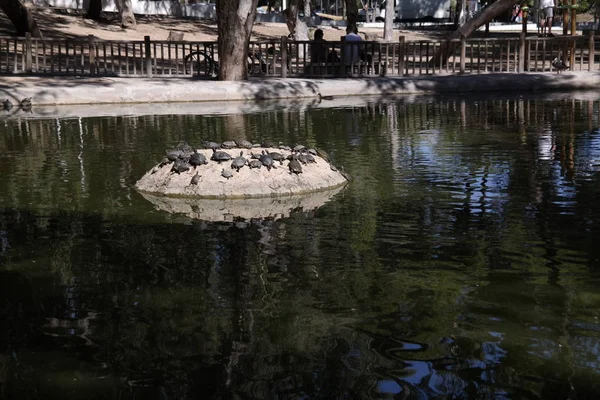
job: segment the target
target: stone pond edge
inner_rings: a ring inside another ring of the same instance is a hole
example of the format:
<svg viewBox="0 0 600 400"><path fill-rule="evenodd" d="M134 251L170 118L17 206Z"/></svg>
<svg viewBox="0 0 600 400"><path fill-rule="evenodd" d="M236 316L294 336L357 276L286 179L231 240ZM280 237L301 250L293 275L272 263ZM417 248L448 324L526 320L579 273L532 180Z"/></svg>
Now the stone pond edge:
<svg viewBox="0 0 600 400"><path fill-rule="evenodd" d="M507 93L596 90L600 89L600 72L569 72L558 74L553 72L533 73L498 73L470 75L437 75L413 77L388 77L332 79L283 79L277 78L257 79L241 82L208 81L190 78L105 78L99 77L65 78L22 76L0 77L0 90L4 96L18 103L22 98L31 97L34 106L64 105L193 102L250 101L254 100L362 96L396 96L410 94L503 92Z"/></svg>

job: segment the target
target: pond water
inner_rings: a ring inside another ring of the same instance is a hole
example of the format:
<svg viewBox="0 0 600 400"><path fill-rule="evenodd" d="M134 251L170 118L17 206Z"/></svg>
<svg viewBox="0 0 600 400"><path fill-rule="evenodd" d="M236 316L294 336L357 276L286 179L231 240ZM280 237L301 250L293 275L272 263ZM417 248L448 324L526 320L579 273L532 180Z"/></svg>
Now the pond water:
<svg viewBox="0 0 600 400"><path fill-rule="evenodd" d="M377 398L597 398L600 394L600 142L598 100L569 95L548 97L437 97L367 101L361 106L291 108L281 107L243 114L221 115L179 115L48 119L4 118L0 126L0 397L19 399L190 399L194 398L294 399ZM246 222L209 222L158 209L133 189L134 183L164 155L164 150L182 141L245 139L307 144L324 149L354 180L317 210L294 210L285 218Z"/></svg>

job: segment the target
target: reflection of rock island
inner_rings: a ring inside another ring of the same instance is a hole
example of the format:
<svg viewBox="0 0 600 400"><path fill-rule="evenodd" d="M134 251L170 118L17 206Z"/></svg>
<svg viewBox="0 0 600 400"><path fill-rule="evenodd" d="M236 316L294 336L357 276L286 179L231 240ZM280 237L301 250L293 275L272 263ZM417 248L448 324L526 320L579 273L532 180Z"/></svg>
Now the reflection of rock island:
<svg viewBox="0 0 600 400"><path fill-rule="evenodd" d="M310 155L311 161L302 165L298 162L300 173L291 173L290 158L299 156L291 151L274 148L261 148L251 149L232 148L219 150L218 154L226 153L225 161L220 162L212 160L213 151L209 149L200 149L196 151L208 161L200 165L192 166L189 163L191 153L185 154L183 158L161 163L145 174L135 185L138 190L146 193L199 198L252 198L311 193L345 185L347 181L344 175L325 160L317 155ZM262 154L281 156L281 161L275 161L272 167L249 168L250 161ZM242 160L242 168L234 168L235 157ZM172 172L182 163L186 166L179 171Z"/></svg>
<svg viewBox="0 0 600 400"><path fill-rule="evenodd" d="M288 196L254 198L242 199L211 199L201 198L157 196L141 192L142 196L155 205L157 209L171 213L186 215L191 218L212 221L227 221L261 219L275 219L288 217L291 211L300 210L306 212L314 210L322 206L336 194L342 190L342 185L332 189L311 193Z"/></svg>

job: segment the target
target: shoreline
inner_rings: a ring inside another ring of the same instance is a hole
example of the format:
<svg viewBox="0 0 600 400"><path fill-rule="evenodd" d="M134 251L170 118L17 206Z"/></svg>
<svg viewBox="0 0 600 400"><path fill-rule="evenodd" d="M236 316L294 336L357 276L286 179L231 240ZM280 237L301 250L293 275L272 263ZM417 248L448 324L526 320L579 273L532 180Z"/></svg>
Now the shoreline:
<svg viewBox="0 0 600 400"><path fill-rule="evenodd" d="M207 105L217 102L248 102L266 100L289 100L310 99L317 102L322 98L356 97L365 96L386 98L395 96L473 93L527 93L561 91L594 91L600 89L600 72L569 72L561 74L546 72L542 73L499 73L475 75L441 75L410 77L344 78L319 79L282 78L253 79L241 82L232 82L205 80L190 78L134 78L10 76L0 78L0 94L17 105L21 99L31 97L34 107L46 106L107 105L127 105L164 103L203 103Z"/></svg>

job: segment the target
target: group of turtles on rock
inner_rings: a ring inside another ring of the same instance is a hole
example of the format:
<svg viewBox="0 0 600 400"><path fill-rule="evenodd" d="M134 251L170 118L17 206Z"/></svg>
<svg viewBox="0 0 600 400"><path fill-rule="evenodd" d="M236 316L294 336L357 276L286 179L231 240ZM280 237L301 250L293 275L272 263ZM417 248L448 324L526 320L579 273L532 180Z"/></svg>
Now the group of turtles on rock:
<svg viewBox="0 0 600 400"><path fill-rule="evenodd" d="M287 167L291 174L303 174L303 167L316 162L315 156L319 156L329 163L329 157L325 152L301 145L292 147L265 142L258 144L254 144L245 140L235 141L226 141L222 143L204 142L202 148L213 151L205 155L186 143L181 143L171 150L167 150L166 155L160 164L151 171L152 175L166 166L170 166L171 173L178 174L192 170L197 173L190 180L190 185L197 185L201 176L199 172L202 166L214 162L219 164L230 163L230 169L222 169L221 176L228 180L233 177L235 173L239 173L242 168L257 169L264 167L269 171L283 165L287 160ZM338 171L331 164L330 166L333 171ZM236 150L240 150L238 156ZM232 155L231 151L236 151ZM210 158L206 158L210 153Z"/></svg>

